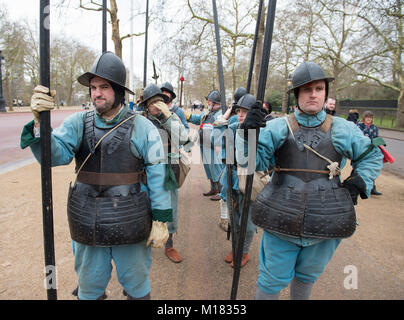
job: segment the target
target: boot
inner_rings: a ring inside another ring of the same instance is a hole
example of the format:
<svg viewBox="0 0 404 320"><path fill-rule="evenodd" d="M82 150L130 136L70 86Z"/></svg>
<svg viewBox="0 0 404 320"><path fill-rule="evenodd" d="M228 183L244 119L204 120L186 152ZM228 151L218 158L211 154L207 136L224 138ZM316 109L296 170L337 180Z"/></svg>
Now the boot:
<svg viewBox="0 0 404 320"><path fill-rule="evenodd" d="M222 187L220 183L218 182L214 182L214 189L216 190L216 194L211 197L210 200L214 201L218 201L222 199L221 198L219 195L220 192Z"/></svg>
<svg viewBox="0 0 404 320"><path fill-rule="evenodd" d="M371 195L382 195L382 193L377 191L376 188L376 186L374 185L372 190L371 191Z"/></svg>
<svg viewBox="0 0 404 320"><path fill-rule="evenodd" d="M175 248L171 247L172 248L165 248L165 253L168 258L173 262L176 263L180 263L182 261L182 257L181 256Z"/></svg>
<svg viewBox="0 0 404 320"><path fill-rule="evenodd" d="M78 286L72 291L72 295L77 297L78 300L80 300L78 296L78 291L79 287ZM101 296L96 299L97 300L103 300L107 299L107 296L105 292L101 295Z"/></svg>
<svg viewBox="0 0 404 320"><path fill-rule="evenodd" d="M127 297L127 300L151 300L150 292L146 295L145 296L140 298L136 298L131 296L124 290L123 291L123 295Z"/></svg>
<svg viewBox="0 0 404 320"><path fill-rule="evenodd" d="M173 262L176 263L180 263L182 260L182 258L178 252L173 246L173 233L171 233L170 232L169 237L165 245L165 253L168 258Z"/></svg>
<svg viewBox="0 0 404 320"><path fill-rule="evenodd" d="M210 198L210 200L215 201L220 201L221 199L220 195L218 194L215 195Z"/></svg>
<svg viewBox="0 0 404 320"><path fill-rule="evenodd" d="M225 256L224 261L227 263L232 263L233 261L233 253L231 250L229 254Z"/></svg>
<svg viewBox="0 0 404 320"><path fill-rule="evenodd" d="M211 178L210 181L211 187L210 191L203 193L204 196L212 196L217 194L218 192L215 187L215 184Z"/></svg>
<svg viewBox="0 0 404 320"><path fill-rule="evenodd" d="M242 267L243 267L249 262L250 258L249 254L247 253L246 253L242 255L241 266ZM234 259L231 264L232 268L234 268Z"/></svg>

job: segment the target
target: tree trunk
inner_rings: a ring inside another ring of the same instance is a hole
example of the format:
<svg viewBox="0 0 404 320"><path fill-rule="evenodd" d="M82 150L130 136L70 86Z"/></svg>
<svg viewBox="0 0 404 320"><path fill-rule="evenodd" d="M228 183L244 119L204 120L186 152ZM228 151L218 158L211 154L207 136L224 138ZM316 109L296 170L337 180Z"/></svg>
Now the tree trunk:
<svg viewBox="0 0 404 320"><path fill-rule="evenodd" d="M116 0L110 0L110 13L112 29L112 39L114 43L115 53L118 57L122 59L122 41L120 35L119 25L118 12L118 8L116 2Z"/></svg>
<svg viewBox="0 0 404 320"><path fill-rule="evenodd" d="M401 87L400 94L398 100L397 119L396 124L396 128L404 128L404 87Z"/></svg>
<svg viewBox="0 0 404 320"><path fill-rule="evenodd" d="M13 106L11 94L10 85L9 72L6 72L6 76L5 80L6 84L6 92L7 94L6 105L8 105L9 109L9 111L14 111Z"/></svg>

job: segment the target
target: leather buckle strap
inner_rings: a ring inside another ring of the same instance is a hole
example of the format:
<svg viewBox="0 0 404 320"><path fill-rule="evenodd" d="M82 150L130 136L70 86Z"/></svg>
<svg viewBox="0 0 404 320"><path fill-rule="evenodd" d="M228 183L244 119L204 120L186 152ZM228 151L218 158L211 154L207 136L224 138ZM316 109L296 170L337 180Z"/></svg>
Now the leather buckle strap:
<svg viewBox="0 0 404 320"><path fill-rule="evenodd" d="M324 170L306 169L300 169L282 168L278 168L278 167L271 170L270 169L270 173L275 172L279 172L283 171L284 172L302 172L317 173L330 175L330 171L328 170ZM337 172L337 175L341 174L339 173L341 172Z"/></svg>
<svg viewBox="0 0 404 320"><path fill-rule="evenodd" d="M139 172L123 173L100 173L92 172L80 171L77 177L77 181L83 183L93 185L109 185L113 186L120 185L127 185L131 184L142 183L147 184L147 179L146 175L144 171Z"/></svg>

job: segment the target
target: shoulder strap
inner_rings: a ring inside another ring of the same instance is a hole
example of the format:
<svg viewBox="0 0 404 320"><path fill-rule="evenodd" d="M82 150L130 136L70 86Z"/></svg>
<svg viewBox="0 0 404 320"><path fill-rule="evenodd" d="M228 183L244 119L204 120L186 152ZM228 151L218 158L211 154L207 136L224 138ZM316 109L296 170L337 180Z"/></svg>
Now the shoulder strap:
<svg viewBox="0 0 404 320"><path fill-rule="evenodd" d="M331 127L333 120L333 116L327 113L326 118L322 124L321 123L320 130L323 131L325 133L327 133Z"/></svg>
<svg viewBox="0 0 404 320"><path fill-rule="evenodd" d="M293 133L299 130L300 128L300 126L294 114L291 114L287 116L287 118L290 128L291 129Z"/></svg>
<svg viewBox="0 0 404 320"><path fill-rule="evenodd" d="M86 112L86 116L84 122L84 128L83 137L85 132L86 134L86 140L88 144L91 153L92 155L95 151L95 139L94 120L95 111L93 110Z"/></svg>

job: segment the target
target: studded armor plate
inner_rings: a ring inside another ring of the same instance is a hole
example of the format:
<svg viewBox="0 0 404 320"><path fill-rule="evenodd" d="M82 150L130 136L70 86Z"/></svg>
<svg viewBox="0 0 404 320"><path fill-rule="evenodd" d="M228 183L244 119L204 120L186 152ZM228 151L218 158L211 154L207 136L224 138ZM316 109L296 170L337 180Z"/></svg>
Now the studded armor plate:
<svg viewBox="0 0 404 320"><path fill-rule="evenodd" d="M281 171L275 172L271 180L260 193L252 205L252 221L257 225L269 231L274 231L279 233L296 237L306 237L327 239L349 237L354 233L356 226L356 219L354 207L348 190L342 188L338 177L329 180L328 175L319 173L303 172L289 172ZM330 125L325 131L323 126L312 128L297 126L294 131L295 139L289 134L284 144L276 154L276 165L281 168L298 169L327 170L327 162L303 147L303 143L308 145L322 155L333 161L340 163L342 156L337 153L332 144Z"/></svg>

